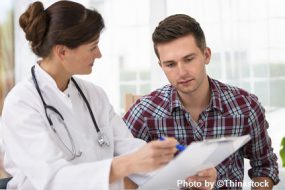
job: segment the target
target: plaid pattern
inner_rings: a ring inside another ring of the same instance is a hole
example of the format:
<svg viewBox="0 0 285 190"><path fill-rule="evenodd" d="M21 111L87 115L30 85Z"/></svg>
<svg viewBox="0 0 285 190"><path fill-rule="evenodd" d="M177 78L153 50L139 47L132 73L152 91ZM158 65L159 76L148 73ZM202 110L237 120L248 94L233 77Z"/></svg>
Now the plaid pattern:
<svg viewBox="0 0 285 190"><path fill-rule="evenodd" d="M124 121L135 137L148 141L155 140L162 136L174 137L182 144L187 145L194 141L200 141L209 138L217 138L225 136L240 136L250 134L252 140L216 167L218 174L218 180L231 180L234 182L242 182L244 177L244 158L248 158L252 167L248 172L250 177L265 176L269 177L273 180L275 184L279 182L278 171L277 158L271 146L271 140L267 133L268 123L265 118L265 111L258 101L256 96L241 89L224 84L216 80L209 78L211 90L211 98L209 106L200 114L199 119L197 123L193 121L190 115L184 108L178 97L177 90L170 85L167 85L143 97L136 102L124 116ZM226 189L242 189L237 187L235 188L226 187Z"/></svg>

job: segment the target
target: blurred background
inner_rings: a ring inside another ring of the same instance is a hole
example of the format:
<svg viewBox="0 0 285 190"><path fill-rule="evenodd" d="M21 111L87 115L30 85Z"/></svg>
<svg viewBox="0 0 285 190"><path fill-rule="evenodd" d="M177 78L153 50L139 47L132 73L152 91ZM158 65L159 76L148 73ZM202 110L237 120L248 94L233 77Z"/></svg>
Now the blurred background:
<svg viewBox="0 0 285 190"><path fill-rule="evenodd" d="M169 15L180 13L188 14L196 19L204 30L208 46L212 51L212 59L207 68L208 73L211 77L242 88L257 95L260 101L266 109L266 115L270 125L269 132L275 152L279 157L281 139L285 136L285 19L285 0L159 0L78 0L87 7L97 9L105 19L106 27L101 35L100 46L103 57L95 62L92 75L80 76L104 88L108 95L112 104L117 112L122 115L125 113L125 93L131 93L143 95L168 83L158 64L152 46L151 35L158 22ZM12 86L29 76L31 66L36 63L37 58L32 53L22 31L19 26L18 21L19 17L33 1L27 0L5 0L0 2L0 111L5 96ZM285 169L281 167L281 162L279 158L281 182L278 187L285 189ZM56 1L53 0L43 0L45 8Z"/></svg>

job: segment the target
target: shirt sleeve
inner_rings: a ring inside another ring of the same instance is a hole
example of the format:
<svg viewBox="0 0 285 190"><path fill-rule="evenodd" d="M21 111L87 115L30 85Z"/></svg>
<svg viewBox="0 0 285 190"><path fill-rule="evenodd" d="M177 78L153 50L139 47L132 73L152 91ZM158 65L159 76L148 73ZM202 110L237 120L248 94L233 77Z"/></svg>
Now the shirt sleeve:
<svg viewBox="0 0 285 190"><path fill-rule="evenodd" d="M28 99L13 97L13 99L8 98L6 100L2 115L5 151L7 159L5 162L6 169L14 177L11 182L11 186L17 179L19 186L13 188L18 189L23 187L32 186L36 189L49 190L49 189L58 190L66 189L70 190L87 189L100 189L104 190L109 189L109 178L112 159L107 159L99 161L84 163L73 163L65 159L63 154L51 138L48 129L42 116L35 108L30 105ZM18 176L23 176L22 178Z"/></svg>
<svg viewBox="0 0 285 190"><path fill-rule="evenodd" d="M134 136L148 142L152 140L147 126L146 126L143 114L143 106L141 102L141 100L137 100L135 103L128 111L124 116L123 118L126 125Z"/></svg>
<svg viewBox="0 0 285 190"><path fill-rule="evenodd" d="M251 108L249 111L248 124L250 128L251 141L246 145L244 149L244 153L246 158L250 159L250 164L252 168L248 172L250 178L259 177L268 177L272 179L275 185L279 182L278 171L277 157L274 153L271 144L271 140L268 134L267 130L269 126L266 120L265 115L265 109L261 106L256 97L251 99Z"/></svg>

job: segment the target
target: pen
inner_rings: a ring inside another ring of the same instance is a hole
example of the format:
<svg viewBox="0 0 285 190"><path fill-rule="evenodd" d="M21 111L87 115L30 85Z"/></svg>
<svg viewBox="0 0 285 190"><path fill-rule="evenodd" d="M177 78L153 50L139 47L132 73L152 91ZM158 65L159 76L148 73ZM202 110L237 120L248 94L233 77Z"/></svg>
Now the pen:
<svg viewBox="0 0 285 190"><path fill-rule="evenodd" d="M177 150L182 151L186 149L186 147L184 145L178 144L177 143L176 148ZM165 140L165 138L163 137L159 137L160 142L161 141Z"/></svg>

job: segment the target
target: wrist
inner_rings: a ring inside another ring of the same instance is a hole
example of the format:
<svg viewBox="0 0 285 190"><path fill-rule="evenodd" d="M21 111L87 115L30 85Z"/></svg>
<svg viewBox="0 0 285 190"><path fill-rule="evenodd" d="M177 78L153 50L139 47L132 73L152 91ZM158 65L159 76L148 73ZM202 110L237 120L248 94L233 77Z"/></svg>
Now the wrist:
<svg viewBox="0 0 285 190"><path fill-rule="evenodd" d="M127 176L133 173L132 160L130 156L131 155L123 155L125 156L121 156L115 157L113 158L111 166L110 181L112 182Z"/></svg>

